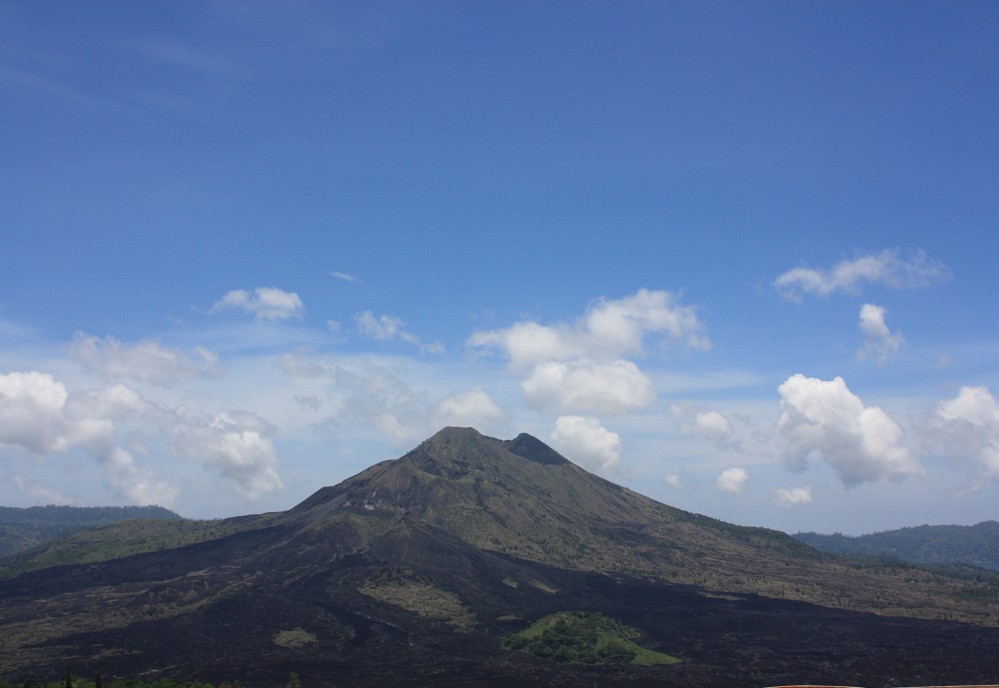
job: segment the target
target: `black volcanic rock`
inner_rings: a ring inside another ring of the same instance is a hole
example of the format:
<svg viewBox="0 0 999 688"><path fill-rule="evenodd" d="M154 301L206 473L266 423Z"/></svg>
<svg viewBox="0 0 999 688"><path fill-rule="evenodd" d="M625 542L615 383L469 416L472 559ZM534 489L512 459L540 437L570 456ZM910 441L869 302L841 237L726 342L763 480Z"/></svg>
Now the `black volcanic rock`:
<svg viewBox="0 0 999 688"><path fill-rule="evenodd" d="M323 488L291 510L221 523L219 534L201 542L100 562L43 569L0 581L0 674L42 677L73 673L235 681L258 686L283 686L293 670L310 686L529 686L554 685L689 686L772 685L799 682L869 685L988 682L996 679L988 648L999 642L996 608L959 600L957 593L988 581L948 581L919 569L875 570L823 556L777 532L736 526L668 507L584 471L528 434L506 441L482 436L473 429L447 428L395 461L384 461L335 486ZM502 637L545 615L566 610L599 611L642 631L641 645L683 658L681 665L665 667L587 667L554 665L501 647ZM872 611L939 616L941 620L875 616ZM942 620L960 615L981 625Z"/></svg>

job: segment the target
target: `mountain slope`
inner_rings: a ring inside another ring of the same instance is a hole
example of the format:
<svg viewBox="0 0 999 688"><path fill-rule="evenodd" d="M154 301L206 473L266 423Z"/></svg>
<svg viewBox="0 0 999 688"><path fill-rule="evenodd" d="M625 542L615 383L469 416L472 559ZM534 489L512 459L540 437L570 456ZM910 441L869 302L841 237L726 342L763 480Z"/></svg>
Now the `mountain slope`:
<svg viewBox="0 0 999 688"><path fill-rule="evenodd" d="M21 508L11 507L0 507L0 559L49 541L101 524L134 519L180 519L179 515L162 507L154 506L104 507L49 506Z"/></svg>
<svg viewBox="0 0 999 688"><path fill-rule="evenodd" d="M726 592L749 592L879 613L967 619L994 623L991 612L960 600L974 584L943 579L931 573L902 567L873 567L823 556L783 533L761 528L740 527L670 507L597 477L565 459L533 437L522 435L509 442L483 436L471 428L446 428L397 460L383 462L334 487L322 489L281 518L282 522L328 523L365 516L369 524L403 518L437 526L475 547L565 568L647 576L674 583L694 584Z"/></svg>
<svg viewBox="0 0 999 688"><path fill-rule="evenodd" d="M885 683L874 677L890 675L908 683L985 683L993 667L979 648L999 643L999 629L944 621L913 620L911 615L997 624L996 608L960 596L990 583L949 579L912 568L867 568L824 556L778 532L733 526L668 507L587 473L529 435L503 441L453 427L440 432L398 460L380 463L336 486L324 488L288 512L227 520L170 549L152 535L141 554L41 569L0 580L0 672L21 676L66 670L122 675L172 672L176 676L281 686L293 670L311 685L519 685L578 684L716 686L814 682ZM677 666L593 668L555 666L501 647L502 637L554 612L597 611L643 632L641 645L685 660ZM893 620L872 615L871 610L897 615Z"/></svg>
<svg viewBox="0 0 999 688"><path fill-rule="evenodd" d="M938 526L926 525L851 537L839 534L825 535L814 533L796 533L794 538L824 552L891 558L919 564L944 564L963 563L999 571L999 521L987 521L971 526L944 525Z"/></svg>

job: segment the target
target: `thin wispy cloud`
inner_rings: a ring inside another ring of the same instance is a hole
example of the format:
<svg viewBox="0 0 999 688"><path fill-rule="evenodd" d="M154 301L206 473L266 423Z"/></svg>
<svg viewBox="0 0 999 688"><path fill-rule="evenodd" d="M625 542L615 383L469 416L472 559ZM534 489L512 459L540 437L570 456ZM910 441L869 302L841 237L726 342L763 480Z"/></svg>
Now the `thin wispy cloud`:
<svg viewBox="0 0 999 688"><path fill-rule="evenodd" d="M356 321L360 332L379 341L387 341L398 339L414 346L422 353L439 354L444 353L444 345L438 341L427 343L406 329L406 323L398 317L386 315L377 316L371 311L364 311L356 316Z"/></svg>
<svg viewBox="0 0 999 688"><path fill-rule="evenodd" d="M800 300L805 294L825 297L838 292L853 294L859 293L865 285L881 285L896 289L910 289L922 287L945 281L951 277L951 270L941 262L927 256L925 252L917 251L904 256L900 249L889 249L877 254L864 255L851 260L841 261L829 269L798 267L781 274L773 283L780 295L793 300Z"/></svg>
<svg viewBox="0 0 999 688"><path fill-rule="evenodd" d="M233 65L229 60L214 52L201 49L192 45L168 38L156 37L133 42L131 47L136 54L175 66L190 70L216 75L224 75L233 71Z"/></svg>
<svg viewBox="0 0 999 688"><path fill-rule="evenodd" d="M166 386L172 386L184 380L188 380L201 376L210 376L219 374L217 354L204 347L195 347L195 358L177 348L166 348L158 340L144 340L134 344L123 343L112 337L99 338L78 331L74 336L70 350L72 357L88 370L109 381L140 380Z"/></svg>

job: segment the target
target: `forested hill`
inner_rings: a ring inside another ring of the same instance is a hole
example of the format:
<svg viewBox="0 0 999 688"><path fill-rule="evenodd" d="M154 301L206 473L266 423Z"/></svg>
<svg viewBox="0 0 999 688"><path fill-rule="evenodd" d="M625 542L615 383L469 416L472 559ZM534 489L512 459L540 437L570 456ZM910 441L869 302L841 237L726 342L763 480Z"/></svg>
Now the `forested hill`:
<svg viewBox="0 0 999 688"><path fill-rule="evenodd" d="M845 536L841 534L824 535L811 532L794 534L794 538L824 552L880 557L887 557L918 564L940 564L965 563L999 571L999 521L986 521L972 526L943 525L939 526L923 525L859 536Z"/></svg>
<svg viewBox="0 0 999 688"><path fill-rule="evenodd" d="M100 524L131 519L180 519L179 515L165 508L157 506L139 506L79 507L52 505L26 508L0 507L0 558L12 555L42 543Z"/></svg>

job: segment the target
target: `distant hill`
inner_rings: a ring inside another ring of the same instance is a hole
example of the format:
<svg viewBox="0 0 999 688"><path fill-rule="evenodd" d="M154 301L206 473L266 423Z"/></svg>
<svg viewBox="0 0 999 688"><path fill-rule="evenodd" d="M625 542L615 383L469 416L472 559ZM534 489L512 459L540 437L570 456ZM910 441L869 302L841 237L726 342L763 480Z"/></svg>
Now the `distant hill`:
<svg viewBox="0 0 999 688"><path fill-rule="evenodd" d="M999 571L999 522L992 520L969 526L947 525L933 526L925 525L858 536L845 536L841 534L824 535L811 532L794 534L794 538L823 552L887 558L918 564L944 564L963 563Z"/></svg>
<svg viewBox="0 0 999 688"><path fill-rule="evenodd" d="M165 508L157 506L136 506L80 507L51 505L24 508L10 507L0 507L0 558L10 556L47 542L102 524L133 519L181 519L179 515Z"/></svg>

